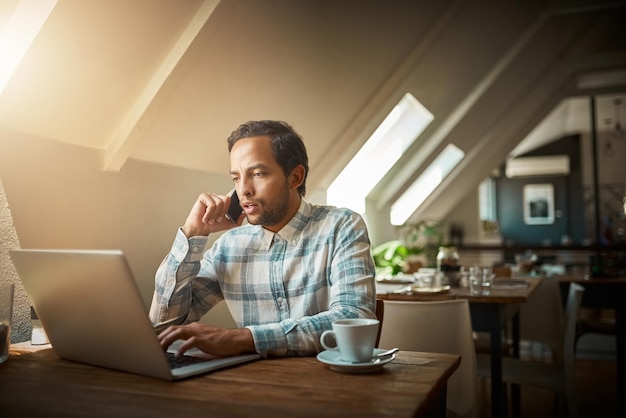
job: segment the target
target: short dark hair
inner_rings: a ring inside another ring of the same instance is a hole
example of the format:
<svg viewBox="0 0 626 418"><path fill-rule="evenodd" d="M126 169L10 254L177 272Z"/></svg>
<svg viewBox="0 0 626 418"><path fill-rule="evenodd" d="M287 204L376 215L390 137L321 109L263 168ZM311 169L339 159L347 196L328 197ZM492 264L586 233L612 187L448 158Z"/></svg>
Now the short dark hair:
<svg viewBox="0 0 626 418"><path fill-rule="evenodd" d="M269 136L271 139L271 146L274 157L283 170L286 176L290 174L293 169L299 165L303 165L305 172L302 183L298 189L301 196L305 196L306 190L306 179L309 171L308 162L308 158L306 148L301 137L290 125L282 121L263 120L259 121L249 121L239 126L227 139L229 154L235 144L239 139L261 136Z"/></svg>

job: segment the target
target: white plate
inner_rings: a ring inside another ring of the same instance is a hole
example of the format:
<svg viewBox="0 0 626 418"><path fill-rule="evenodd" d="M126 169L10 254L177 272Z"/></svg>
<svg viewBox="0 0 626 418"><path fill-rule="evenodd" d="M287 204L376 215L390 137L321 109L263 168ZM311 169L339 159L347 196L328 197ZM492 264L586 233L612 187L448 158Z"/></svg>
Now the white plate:
<svg viewBox="0 0 626 418"><path fill-rule="evenodd" d="M429 294L435 294L442 293L446 292L450 290L450 285L445 286L425 287L415 286L411 286L402 288L393 292L399 294L412 294L416 293L418 294L422 293Z"/></svg>
<svg viewBox="0 0 626 418"><path fill-rule="evenodd" d="M414 278L409 276L405 277L401 277L393 276L395 277L385 278L378 278L377 277L376 282L382 284L408 284L413 283L415 282Z"/></svg>
<svg viewBox="0 0 626 418"><path fill-rule="evenodd" d="M326 350L321 352L317 355L317 359L321 362L330 365L330 368L335 371L351 373L364 373L376 371L382 369L387 364L396 358L395 354L388 358L375 362L373 361L369 362L357 363L355 364L341 360L339 351L335 350ZM376 355L385 351L387 351L382 349L374 349L373 355Z"/></svg>
<svg viewBox="0 0 626 418"><path fill-rule="evenodd" d="M450 290L450 285L444 286L422 287L417 287L413 286L411 290L416 293L441 293L446 292Z"/></svg>

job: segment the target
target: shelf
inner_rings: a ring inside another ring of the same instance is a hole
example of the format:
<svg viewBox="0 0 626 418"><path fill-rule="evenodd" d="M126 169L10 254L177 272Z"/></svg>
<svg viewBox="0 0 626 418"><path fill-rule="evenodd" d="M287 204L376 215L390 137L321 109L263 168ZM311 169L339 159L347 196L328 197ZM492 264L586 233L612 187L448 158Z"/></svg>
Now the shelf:
<svg viewBox="0 0 626 418"><path fill-rule="evenodd" d="M588 252L613 252L626 251L626 243L622 244L609 246L595 245L586 246L582 245L569 245L565 246L557 245L550 246L532 245L526 245L518 244L509 246L505 245L473 244L468 244L456 247L459 252L468 251L494 251L517 252L522 253L528 250L542 252L548 251L559 252L573 251Z"/></svg>

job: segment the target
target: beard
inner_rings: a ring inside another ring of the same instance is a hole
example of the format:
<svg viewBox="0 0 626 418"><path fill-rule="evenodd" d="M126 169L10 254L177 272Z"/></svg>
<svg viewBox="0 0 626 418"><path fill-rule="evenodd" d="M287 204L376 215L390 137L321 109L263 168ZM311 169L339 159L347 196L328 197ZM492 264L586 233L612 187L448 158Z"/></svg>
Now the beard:
<svg viewBox="0 0 626 418"><path fill-rule="evenodd" d="M249 224L267 226L275 225L283 221L287 215L289 207L288 208L289 198L289 188L287 182L285 182L277 199L273 203L269 203L262 199L254 200L262 209L261 213L255 218L247 217Z"/></svg>

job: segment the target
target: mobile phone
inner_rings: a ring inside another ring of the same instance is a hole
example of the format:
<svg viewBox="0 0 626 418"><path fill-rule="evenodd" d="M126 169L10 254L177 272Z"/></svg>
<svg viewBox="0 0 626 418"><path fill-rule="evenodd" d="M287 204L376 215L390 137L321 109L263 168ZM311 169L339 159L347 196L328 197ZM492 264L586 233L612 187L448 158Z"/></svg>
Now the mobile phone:
<svg viewBox="0 0 626 418"><path fill-rule="evenodd" d="M240 216L243 211L242 207L240 206L240 202L237 194L235 188L229 192L231 200L229 207L226 213L226 217L233 223L237 223Z"/></svg>

